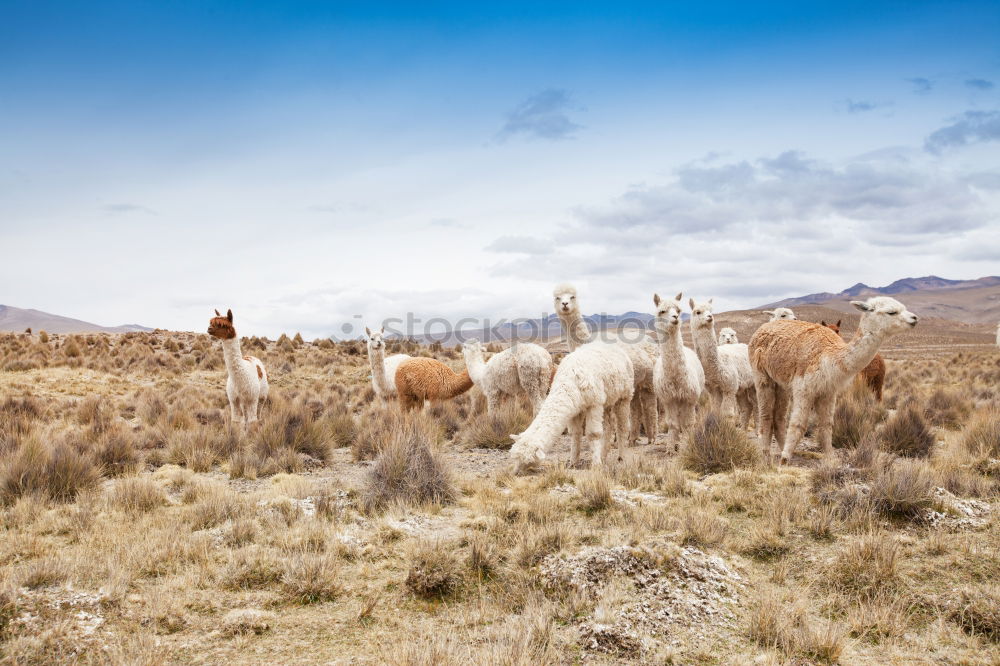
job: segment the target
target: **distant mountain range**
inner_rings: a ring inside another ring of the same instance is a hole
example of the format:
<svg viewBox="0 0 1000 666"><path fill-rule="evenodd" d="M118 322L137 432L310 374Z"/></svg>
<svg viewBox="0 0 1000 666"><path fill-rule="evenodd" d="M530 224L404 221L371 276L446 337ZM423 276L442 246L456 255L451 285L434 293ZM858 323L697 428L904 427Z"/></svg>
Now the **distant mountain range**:
<svg viewBox="0 0 1000 666"><path fill-rule="evenodd" d="M51 333L92 333L96 332L117 333L144 331L150 331L154 329L135 324L129 324L111 327L98 325L84 321L31 309L24 309L0 304L0 331L22 332L29 327L36 333L41 330Z"/></svg>
<svg viewBox="0 0 1000 666"><path fill-rule="evenodd" d="M824 292L786 299L761 306L762 309L808 305L822 305L838 311L849 313L856 312L848 301L883 295L897 297L911 310L919 315L937 317L970 323L990 323L1000 321L1000 276L988 276L973 280L954 280L931 276L900 279L884 287L871 287L862 283L858 283L838 293Z"/></svg>

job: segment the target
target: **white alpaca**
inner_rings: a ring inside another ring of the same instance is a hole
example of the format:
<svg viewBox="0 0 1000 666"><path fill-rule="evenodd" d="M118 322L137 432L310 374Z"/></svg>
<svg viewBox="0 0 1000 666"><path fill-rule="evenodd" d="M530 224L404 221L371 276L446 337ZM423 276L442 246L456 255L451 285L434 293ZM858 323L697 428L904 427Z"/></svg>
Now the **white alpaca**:
<svg viewBox="0 0 1000 666"><path fill-rule="evenodd" d="M726 327L719 330L718 345L731 344L737 344L739 343L737 335L734 329Z"/></svg>
<svg viewBox="0 0 1000 666"><path fill-rule="evenodd" d="M516 342L509 348L493 355L489 360L485 362L482 346L479 340L473 339L464 344L462 351L469 374L474 384L479 387L486 397L488 412L493 412L504 396L515 397L522 394L527 396L532 406L533 414L537 414L546 395L554 367L550 353L535 343Z"/></svg>
<svg viewBox="0 0 1000 666"><path fill-rule="evenodd" d="M233 325L233 316L231 308L224 317L215 309L216 316L209 321L208 334L221 340L228 376L226 386L226 391L231 409L232 421L245 427L257 421L259 405L268 395L269 387L266 371L262 362L256 357L242 355L239 339Z"/></svg>
<svg viewBox="0 0 1000 666"><path fill-rule="evenodd" d="M690 321L693 344L705 372L705 385L713 400L714 406L728 416L735 416L738 408L740 424L745 428L753 414L755 403L755 392L753 374L750 364L747 345L738 343L721 346L717 344L711 298L705 303L696 303L693 299L689 299L692 315Z"/></svg>
<svg viewBox="0 0 1000 666"><path fill-rule="evenodd" d="M385 358L384 326L378 331L373 331L366 327L367 347L372 376L372 383L376 396L386 400L392 400L396 395L397 391L395 381L396 370L402 362L413 357L406 354L395 354Z"/></svg>
<svg viewBox="0 0 1000 666"><path fill-rule="evenodd" d="M769 321L784 320L797 320L796 316L791 309L784 307L780 307L773 310L762 311L766 314L771 316L770 317Z"/></svg>
<svg viewBox="0 0 1000 666"><path fill-rule="evenodd" d="M579 459L581 439L584 431L591 447L591 465L596 467L604 463L609 448L606 443L604 422L606 417L618 443L620 456L630 428L630 404L634 389L634 373L631 361L621 345L596 342L580 347L566 356L558 367L550 391L528 428L519 435L510 435L515 442L510 451L517 472L544 459L556 438L568 427L572 438L569 464L576 465Z"/></svg>
<svg viewBox="0 0 1000 666"><path fill-rule="evenodd" d="M654 293L653 302L657 309L654 325L658 336L660 351L654 370L656 394L663 405L668 428L668 447L671 443L675 451L679 449L679 442L694 422L697 404L705 386L705 377L702 365L695 352L683 345L681 331L682 293L678 293L674 300L662 299Z"/></svg>
<svg viewBox="0 0 1000 666"><path fill-rule="evenodd" d="M787 463L807 427L811 412L815 410L818 440L827 456L832 455L832 426L837 396L872 360L885 339L914 327L919 319L897 300L887 297L872 297L867 302L851 301L854 306L863 312L855 338L846 342L836 333L823 325L799 321L772 321L764 324L754 334L748 347L757 391L759 432L765 453L769 455L772 429L781 449L781 463Z"/></svg>
<svg viewBox="0 0 1000 666"><path fill-rule="evenodd" d="M657 355L656 345L646 336L644 331L635 332L635 339L627 340L618 335L611 343L621 345L633 364L635 385L631 408L631 425L630 442L637 442L640 424L644 429L651 444L655 440L658 420L656 396L653 377L653 371ZM562 325L571 352L594 339L581 313L575 287L568 284L561 284L556 286L553 293L554 307Z"/></svg>

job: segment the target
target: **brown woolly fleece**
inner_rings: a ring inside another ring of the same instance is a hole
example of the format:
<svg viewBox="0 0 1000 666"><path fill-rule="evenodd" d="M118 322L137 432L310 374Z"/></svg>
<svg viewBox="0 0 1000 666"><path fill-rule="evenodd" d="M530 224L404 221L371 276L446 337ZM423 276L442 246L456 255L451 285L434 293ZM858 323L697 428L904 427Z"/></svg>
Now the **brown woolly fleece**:
<svg viewBox="0 0 1000 666"><path fill-rule="evenodd" d="M886 367L884 360L881 354L876 354L870 363L863 369L859 375L868 387L874 394L878 402L882 402L883 388L885 379ZM825 321L821 321L821 325L825 326L836 333L840 334L840 320L835 324L827 324Z"/></svg>
<svg viewBox="0 0 1000 666"><path fill-rule="evenodd" d="M396 370L395 381L399 403L403 409L411 409L421 407L425 401L438 401L450 399L467 391L472 387L473 383L467 369L460 373L456 373L443 363L433 358L420 357L406 360Z"/></svg>
<svg viewBox="0 0 1000 666"><path fill-rule="evenodd" d="M755 369L786 385L795 377L804 375L817 370L822 359L843 351L847 346L841 337L828 328L819 324L796 320L775 320L763 324L753 335L749 344L749 352L751 364Z"/></svg>

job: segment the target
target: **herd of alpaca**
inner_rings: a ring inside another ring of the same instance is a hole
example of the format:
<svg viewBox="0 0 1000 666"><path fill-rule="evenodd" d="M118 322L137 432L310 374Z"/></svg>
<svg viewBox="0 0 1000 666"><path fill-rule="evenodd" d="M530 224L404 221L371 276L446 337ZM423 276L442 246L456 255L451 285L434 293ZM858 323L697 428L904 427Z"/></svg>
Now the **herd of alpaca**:
<svg viewBox="0 0 1000 666"><path fill-rule="evenodd" d="M584 437L589 444L592 467L604 464L614 442L620 458L624 447L635 444L642 430L653 443L661 415L666 425L667 445L676 451L694 423L701 394L707 392L715 409L746 428L753 416L764 453L769 456L773 436L777 441L783 463L787 463L815 414L818 441L827 455L831 453L832 424L837 395L860 373L880 401L886 365L877 352L884 339L915 326L919 319L898 301L884 296L851 302L862 314L856 335L848 342L839 337L839 326L799 321L788 307L766 312L771 320L759 327L747 344L739 343L735 331L726 327L716 335L711 299L701 303L689 298L692 349L684 345L682 334L682 293L671 299L653 296L655 344L645 333L632 342L613 332L611 340L597 339L582 316L574 286L562 284L553 291L554 303L570 351L557 367L544 347L520 341L486 360L480 341L471 339L462 350L466 367L460 374L436 359L398 354L385 357L384 329L366 331L373 392L382 400L396 400L402 409L409 410L456 397L476 385L482 390L491 413L505 400L524 396L532 407L533 420L523 433L512 433L511 457L519 470L544 460L557 438L568 429L571 438L570 463L577 465ZM207 333L221 340L228 374L227 389L233 421L245 427L257 421L259 404L268 394L267 374L261 360L241 354L231 311L211 319Z"/></svg>

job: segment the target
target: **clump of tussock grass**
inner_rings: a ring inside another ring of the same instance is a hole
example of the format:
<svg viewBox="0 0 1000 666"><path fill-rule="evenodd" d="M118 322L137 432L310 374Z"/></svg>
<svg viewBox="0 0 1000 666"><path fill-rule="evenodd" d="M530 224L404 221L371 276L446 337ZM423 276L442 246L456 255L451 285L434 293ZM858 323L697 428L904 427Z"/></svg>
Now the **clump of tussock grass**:
<svg viewBox="0 0 1000 666"><path fill-rule="evenodd" d="M166 503L166 496L161 486L149 478L141 477L128 477L117 480L108 497L110 506L131 514L146 513L152 511Z"/></svg>
<svg viewBox="0 0 1000 666"><path fill-rule="evenodd" d="M845 646L845 632L840 625L830 622L817 622L810 618L805 603L799 599L791 598L772 588L759 594L752 604L748 620L747 633L752 640L765 647L778 650L790 657L802 656L816 662L830 664L837 663Z"/></svg>
<svg viewBox="0 0 1000 666"><path fill-rule="evenodd" d="M206 484L190 485L184 493L183 500L190 505L187 511L187 518L194 530L206 529L243 517L247 513L249 508L240 496L227 488L219 486Z"/></svg>
<svg viewBox="0 0 1000 666"><path fill-rule="evenodd" d="M348 409L343 406L324 415L321 420L321 427L325 434L329 443L332 448L341 448L350 446L356 437L357 427L354 417Z"/></svg>
<svg viewBox="0 0 1000 666"><path fill-rule="evenodd" d="M612 508L615 503L611 493L611 486L608 477L600 470L593 470L578 481L576 485L579 491L578 506L585 514L590 515Z"/></svg>
<svg viewBox="0 0 1000 666"><path fill-rule="evenodd" d="M383 404L376 403L365 410L358 419L356 434L352 443L352 454L355 460L374 459L384 447L395 444L401 439L407 439L415 435L425 438L434 443L440 442L445 434L440 425L422 411L408 413L401 411L395 403Z"/></svg>
<svg viewBox="0 0 1000 666"><path fill-rule="evenodd" d="M684 510L678 520L678 525L680 532L680 540L682 544L706 547L714 546L722 543L728 532L728 522L716 514L705 509L689 508Z"/></svg>
<svg viewBox="0 0 1000 666"><path fill-rule="evenodd" d="M250 446L259 459L280 461L285 456L285 464L279 467L288 467L287 457L289 453L307 456L321 462L328 460L330 456L330 444L323 427L316 419L313 411L305 403L297 403L277 405L268 410L255 434L250 435Z"/></svg>
<svg viewBox="0 0 1000 666"><path fill-rule="evenodd" d="M518 400L511 400L499 406L491 412L469 419L459 433L458 440L461 444L469 448L508 449L513 445L511 434L521 433L530 425L532 418L530 411Z"/></svg>
<svg viewBox="0 0 1000 666"><path fill-rule="evenodd" d="M411 551L409 558L410 564L405 582L408 589L419 597L426 599L445 596L452 592L459 586L461 579L461 565L450 546L441 542L425 540L417 543Z"/></svg>
<svg viewBox="0 0 1000 666"><path fill-rule="evenodd" d="M258 546L250 546L231 552L219 576L219 583L224 589L233 590L247 590L264 589L281 581L284 570L280 561L275 557L268 550Z"/></svg>
<svg viewBox="0 0 1000 666"><path fill-rule="evenodd" d="M36 422L42 420L46 414L45 405L38 399L32 396L26 396L21 398L8 397L0 405L0 438L8 438L12 443L17 438L27 435L34 427Z"/></svg>
<svg viewBox="0 0 1000 666"><path fill-rule="evenodd" d="M92 447L93 455L96 463L100 466L102 473L108 476L119 476L136 472L140 465L139 455L136 449L133 434L121 427L113 427L102 433Z"/></svg>
<svg viewBox="0 0 1000 666"><path fill-rule="evenodd" d="M979 411L972 418L960 435L958 441L961 449L969 455L972 463L976 470L982 473L1000 477L1000 466L996 462L1000 457L1000 407L993 406Z"/></svg>
<svg viewBox="0 0 1000 666"><path fill-rule="evenodd" d="M406 425L401 431L391 434L387 443L383 445L367 475L360 499L361 508L369 513L382 511L395 502L409 505L430 504L445 504L454 500L456 492L449 473L442 458L422 429Z"/></svg>
<svg viewBox="0 0 1000 666"><path fill-rule="evenodd" d="M22 440L19 447L0 464L0 503L9 504L25 494L37 494L59 501L72 501L79 493L96 485L100 478L99 470L90 457L63 442L48 443L36 434L32 434Z"/></svg>
<svg viewBox="0 0 1000 666"><path fill-rule="evenodd" d="M871 480L870 500L875 508L886 515L911 519L921 517L934 503L934 477L932 472L924 461L899 459L887 468L878 472Z"/></svg>
<svg viewBox="0 0 1000 666"><path fill-rule="evenodd" d="M959 590L954 599L950 601L950 617L955 622L968 634L983 637L995 643L1000 642L1000 587L994 584L988 584L981 586L967 586Z"/></svg>
<svg viewBox="0 0 1000 666"><path fill-rule="evenodd" d="M828 568L826 582L835 589L849 596L871 599L884 592L896 589L899 582L898 562L899 558L899 545L891 535L883 532L870 532L852 541L842 548Z"/></svg>
<svg viewBox="0 0 1000 666"><path fill-rule="evenodd" d="M270 630L275 620L274 613L248 608L230 610L221 620L221 629L223 635L232 637L239 636L261 635Z"/></svg>
<svg viewBox="0 0 1000 666"><path fill-rule="evenodd" d="M890 418L886 422L878 435L884 449L899 455L910 457L929 457L936 440L934 435L921 412L911 404L900 409Z"/></svg>
<svg viewBox="0 0 1000 666"><path fill-rule="evenodd" d="M959 391L937 388L927 399L925 403L925 412L928 420L934 425L954 430L962 426L973 409L970 403Z"/></svg>
<svg viewBox="0 0 1000 666"><path fill-rule="evenodd" d="M338 579L339 569L335 556L328 554L319 554L307 553L294 556L288 560L281 578L281 585L286 596L296 603L311 604L335 599L343 591Z"/></svg>
<svg viewBox="0 0 1000 666"><path fill-rule="evenodd" d="M757 443L738 425L732 420L711 411L690 434L680 453L680 460L684 467L703 474L722 472L741 467L755 467L762 463L762 453Z"/></svg>
<svg viewBox="0 0 1000 666"><path fill-rule="evenodd" d="M848 391L838 398L832 432L832 443L835 448L855 447L867 436L871 435L885 418L886 410L878 402L862 380L856 380Z"/></svg>
<svg viewBox="0 0 1000 666"><path fill-rule="evenodd" d="M649 492L660 492L668 496L682 496L690 493L690 485L684 471L679 466L672 462L662 463L649 461L639 457L631 457L610 468L610 474L615 481L628 489Z"/></svg>
<svg viewBox="0 0 1000 666"><path fill-rule="evenodd" d="M56 557L48 556L35 559L26 564L17 574L18 585L31 589L36 589L56 585L63 582L69 578L69 566L67 562Z"/></svg>

